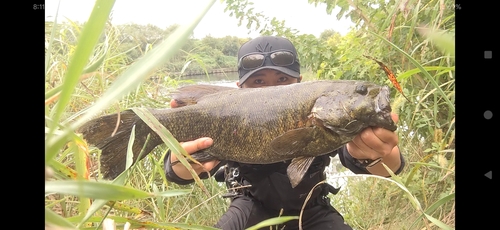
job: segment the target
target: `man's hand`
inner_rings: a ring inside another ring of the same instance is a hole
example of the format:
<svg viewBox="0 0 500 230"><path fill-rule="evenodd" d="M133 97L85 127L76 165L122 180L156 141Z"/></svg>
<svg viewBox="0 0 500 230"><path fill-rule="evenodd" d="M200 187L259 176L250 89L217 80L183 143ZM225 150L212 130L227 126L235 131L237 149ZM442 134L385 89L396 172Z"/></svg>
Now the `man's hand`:
<svg viewBox="0 0 500 230"><path fill-rule="evenodd" d="M209 147L213 144L213 140L208 137L203 137L192 141L184 142L180 143L183 148L185 149L188 154L192 154L198 151L205 149ZM203 172L212 170L216 166L221 162L219 161L216 160L203 163L199 162L203 165L203 167L197 164L193 163L191 165L198 175ZM193 179L193 177L186 167L181 164L172 165L172 169L178 177L187 180ZM170 159L171 163L177 161L178 159L175 154L171 153ZM181 107L172 99L170 103L171 107L174 108Z"/></svg>
<svg viewBox="0 0 500 230"><path fill-rule="evenodd" d="M207 137L203 137L195 140L186 142L180 143L183 148L184 148L189 155L209 147L213 144L213 140ZM191 165L198 175L203 172L207 172L211 170L221 162L219 161L216 160L202 163L203 167L193 162ZM185 166L181 164L172 165L172 169L178 177L187 180L194 178ZM170 157L171 163L176 161L179 159L172 152Z"/></svg>
<svg viewBox="0 0 500 230"><path fill-rule="evenodd" d="M398 135L394 132L382 128L374 127L369 127L364 130L350 142L346 146L348 151L353 158L358 159L370 159L374 160L380 158L391 170L396 171L399 167L401 163L400 158L400 154L398 146ZM376 165L366 169L376 175L388 176L389 175L385 169L381 164L376 164ZM398 114L391 113L392 118L396 123L398 120Z"/></svg>
<svg viewBox="0 0 500 230"><path fill-rule="evenodd" d="M173 108L181 107L183 106L179 106L177 102L175 101L177 100L172 99L170 103L170 107Z"/></svg>

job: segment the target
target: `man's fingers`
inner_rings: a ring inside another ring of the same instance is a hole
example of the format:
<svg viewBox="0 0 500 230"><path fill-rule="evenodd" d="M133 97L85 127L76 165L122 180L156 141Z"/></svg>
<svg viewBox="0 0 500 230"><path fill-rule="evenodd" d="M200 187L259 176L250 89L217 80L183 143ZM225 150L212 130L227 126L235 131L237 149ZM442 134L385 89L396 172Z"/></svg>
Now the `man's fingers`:
<svg viewBox="0 0 500 230"><path fill-rule="evenodd" d="M363 131L357 136L347 145L349 153L354 157L360 159L373 159L377 158L382 157L387 154L397 145L398 141L397 135L393 132L386 130L382 128L368 128Z"/></svg>
<svg viewBox="0 0 500 230"><path fill-rule="evenodd" d="M172 99L170 102L170 106L171 108L175 108L179 106L178 105L175 99Z"/></svg>
<svg viewBox="0 0 500 230"><path fill-rule="evenodd" d="M204 138L200 138L196 140L187 142L181 143L181 146L185 149L188 154L191 154L203 149L205 149L209 147L213 144L213 140L211 138L205 137Z"/></svg>
<svg viewBox="0 0 500 230"><path fill-rule="evenodd" d="M399 116L395 113L391 113L391 117L394 122L397 123L399 119Z"/></svg>

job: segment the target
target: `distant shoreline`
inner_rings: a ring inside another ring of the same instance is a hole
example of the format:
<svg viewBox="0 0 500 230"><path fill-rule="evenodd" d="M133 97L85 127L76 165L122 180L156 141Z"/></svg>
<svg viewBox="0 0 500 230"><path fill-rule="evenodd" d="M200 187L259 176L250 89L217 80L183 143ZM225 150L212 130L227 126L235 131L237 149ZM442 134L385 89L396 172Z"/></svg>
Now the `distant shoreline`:
<svg viewBox="0 0 500 230"><path fill-rule="evenodd" d="M193 76L198 75L213 74L226 73L237 72L237 68L223 68L219 69L207 70L207 72L199 71L184 71L183 73L179 72L172 73L169 75L182 76Z"/></svg>

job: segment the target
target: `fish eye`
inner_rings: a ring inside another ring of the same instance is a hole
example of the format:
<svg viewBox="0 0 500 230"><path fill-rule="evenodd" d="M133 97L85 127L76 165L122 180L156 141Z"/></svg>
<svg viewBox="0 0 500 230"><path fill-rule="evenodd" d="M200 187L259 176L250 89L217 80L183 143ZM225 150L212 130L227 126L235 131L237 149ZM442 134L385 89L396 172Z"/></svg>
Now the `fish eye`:
<svg viewBox="0 0 500 230"><path fill-rule="evenodd" d="M367 87L364 85L358 85L357 87L356 85L355 92L362 95L366 95L368 92Z"/></svg>

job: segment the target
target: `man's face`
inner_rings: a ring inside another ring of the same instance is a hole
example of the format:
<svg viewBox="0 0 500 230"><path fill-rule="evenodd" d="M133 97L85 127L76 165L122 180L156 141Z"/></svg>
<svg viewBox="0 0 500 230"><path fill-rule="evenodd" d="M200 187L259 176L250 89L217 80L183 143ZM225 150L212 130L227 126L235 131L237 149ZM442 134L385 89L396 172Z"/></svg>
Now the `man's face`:
<svg viewBox="0 0 500 230"><path fill-rule="evenodd" d="M263 69L251 75L242 85L238 84L241 88L254 88L270 86L282 85L286 85L294 83L298 83L302 76L299 78L295 78L288 75L279 71L270 69Z"/></svg>

